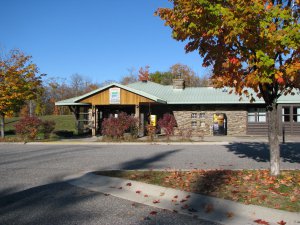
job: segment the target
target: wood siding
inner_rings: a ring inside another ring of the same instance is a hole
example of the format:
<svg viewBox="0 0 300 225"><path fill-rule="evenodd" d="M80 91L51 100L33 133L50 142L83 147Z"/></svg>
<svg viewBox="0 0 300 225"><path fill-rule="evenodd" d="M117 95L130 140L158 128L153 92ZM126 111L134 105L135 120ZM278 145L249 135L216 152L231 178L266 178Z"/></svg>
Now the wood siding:
<svg viewBox="0 0 300 225"><path fill-rule="evenodd" d="M268 135L268 123L260 123L248 122L247 127L247 134L250 135Z"/></svg>
<svg viewBox="0 0 300 225"><path fill-rule="evenodd" d="M120 89L120 104L117 105L140 105L138 104L140 103L155 102L152 100L147 98L128 91L123 89ZM89 103L93 105L110 105L109 98L109 89L107 89L103 91L87 98L80 101L82 103ZM116 105L117 104L110 104L112 105Z"/></svg>

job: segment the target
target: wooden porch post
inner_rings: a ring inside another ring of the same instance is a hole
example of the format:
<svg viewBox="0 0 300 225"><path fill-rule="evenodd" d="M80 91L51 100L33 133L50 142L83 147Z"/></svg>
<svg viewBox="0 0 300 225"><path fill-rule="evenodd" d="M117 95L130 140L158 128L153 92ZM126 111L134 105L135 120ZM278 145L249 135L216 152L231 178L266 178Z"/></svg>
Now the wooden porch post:
<svg viewBox="0 0 300 225"><path fill-rule="evenodd" d="M135 119L136 117L138 121L137 122L138 132L138 136L140 136L140 106L139 105L135 105Z"/></svg>
<svg viewBox="0 0 300 225"><path fill-rule="evenodd" d="M97 116L97 110L95 106L93 104L92 109L92 136L96 136L96 132L97 126L96 128Z"/></svg>

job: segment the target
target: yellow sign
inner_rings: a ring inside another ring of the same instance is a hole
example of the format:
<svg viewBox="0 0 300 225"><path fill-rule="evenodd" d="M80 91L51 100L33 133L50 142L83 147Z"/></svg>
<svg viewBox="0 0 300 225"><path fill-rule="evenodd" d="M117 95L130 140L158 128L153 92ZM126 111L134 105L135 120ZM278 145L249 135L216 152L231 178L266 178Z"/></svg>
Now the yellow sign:
<svg viewBox="0 0 300 225"><path fill-rule="evenodd" d="M152 126L156 126L157 116L155 115L150 115L150 125Z"/></svg>

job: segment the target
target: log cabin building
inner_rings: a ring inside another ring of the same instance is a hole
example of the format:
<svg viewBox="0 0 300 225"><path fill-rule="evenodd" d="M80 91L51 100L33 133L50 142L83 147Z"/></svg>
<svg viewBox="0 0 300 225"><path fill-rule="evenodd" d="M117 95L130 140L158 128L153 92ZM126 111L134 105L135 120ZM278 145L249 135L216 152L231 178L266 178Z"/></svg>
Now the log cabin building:
<svg viewBox="0 0 300 225"><path fill-rule="evenodd" d="M257 99L254 103L250 103L246 97L240 100L240 97L234 94L229 94L227 89L216 89L212 87L185 87L183 79L173 79L173 85L162 85L148 81L143 81L125 85L114 83L80 96L56 102L56 106L68 106L76 117L78 132L92 131L93 135L101 135L101 124L104 118L111 116L116 116L121 112L125 112L134 116L139 119L139 136L145 135L145 128L149 121L149 115L156 115L158 119L162 117L164 113L170 113L174 115L177 123L176 133L185 130L190 130L193 135L228 135L233 136L256 135L267 135L268 127L268 118L263 100ZM281 96L278 101L279 110L278 117L280 130L285 129L285 134L296 135L300 135L300 93L293 95Z"/></svg>

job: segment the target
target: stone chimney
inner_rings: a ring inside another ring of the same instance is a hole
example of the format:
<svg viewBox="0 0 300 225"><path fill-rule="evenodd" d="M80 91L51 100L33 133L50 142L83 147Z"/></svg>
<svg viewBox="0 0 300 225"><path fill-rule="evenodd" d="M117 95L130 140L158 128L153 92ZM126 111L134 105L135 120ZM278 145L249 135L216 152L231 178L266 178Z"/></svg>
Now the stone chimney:
<svg viewBox="0 0 300 225"><path fill-rule="evenodd" d="M181 78L179 79L173 79L173 89L176 90L184 90L185 86L185 82L183 78L182 80Z"/></svg>

